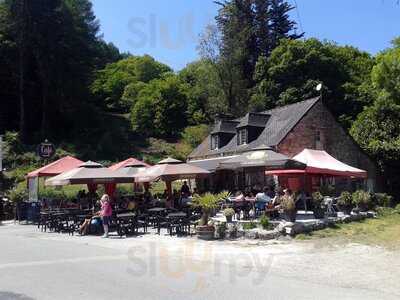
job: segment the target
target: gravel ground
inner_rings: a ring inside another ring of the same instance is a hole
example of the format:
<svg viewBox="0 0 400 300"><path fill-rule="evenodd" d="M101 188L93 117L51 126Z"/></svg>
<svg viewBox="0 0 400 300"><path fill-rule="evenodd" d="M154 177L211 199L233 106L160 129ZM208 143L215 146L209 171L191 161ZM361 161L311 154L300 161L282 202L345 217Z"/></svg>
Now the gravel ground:
<svg viewBox="0 0 400 300"><path fill-rule="evenodd" d="M247 240L206 242L191 238L181 238L150 234L144 236L129 238L112 237L108 239L92 236L83 237L52 233L41 233L34 226L14 225L0 226L0 238L2 242L0 260L0 274L8 274L4 281L0 281L0 299L50 299L53 295L44 293L42 289L37 290L42 280L40 271L36 281L20 275L19 280L25 285L29 286L29 291L13 284L20 269L25 274L37 269L54 272L55 276L49 284L58 285L57 276L69 278L70 267L78 277L87 272L89 278L93 272L99 272L99 277L110 272L110 278L119 278L121 271L135 279L134 284L143 288L140 299L186 299L189 294L195 299L200 299L207 294L211 299L220 297L221 292L214 292L222 288L224 293L232 299L242 298L246 293L251 298L262 297L268 289L272 299L400 299L400 293L400 253L388 251L382 248L353 244L341 244L323 241L297 241L284 239L279 241L251 241ZM99 299L99 294L72 293L67 295L81 296L81 299ZM111 286L128 289L132 288L123 277ZM99 288L108 297L115 297L113 288L106 292ZM32 298L19 298L18 293L35 296ZM157 284L151 288L150 279L153 283L156 277ZM79 291L79 281L74 283ZM104 266L97 270L98 265ZM95 284L91 280L88 284ZM98 279L97 284L102 285Z"/></svg>

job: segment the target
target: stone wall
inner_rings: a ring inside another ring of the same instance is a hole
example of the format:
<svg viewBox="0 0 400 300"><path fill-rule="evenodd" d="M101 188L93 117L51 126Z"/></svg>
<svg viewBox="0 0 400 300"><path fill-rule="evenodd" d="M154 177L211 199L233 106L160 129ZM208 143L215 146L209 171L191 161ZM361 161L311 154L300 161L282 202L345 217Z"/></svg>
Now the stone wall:
<svg viewBox="0 0 400 300"><path fill-rule="evenodd" d="M306 148L320 150L324 150L337 159L345 163L358 168L368 171L368 183L371 188L375 187L377 176L377 170L376 165L358 146L349 134L347 134L323 103L322 101L318 101L295 127L283 140L278 146L277 151L292 157Z"/></svg>

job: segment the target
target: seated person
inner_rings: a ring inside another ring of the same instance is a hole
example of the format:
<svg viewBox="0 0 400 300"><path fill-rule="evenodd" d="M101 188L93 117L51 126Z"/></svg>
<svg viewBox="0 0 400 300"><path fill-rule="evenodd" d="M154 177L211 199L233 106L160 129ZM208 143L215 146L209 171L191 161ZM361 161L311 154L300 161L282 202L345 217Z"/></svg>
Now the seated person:
<svg viewBox="0 0 400 300"><path fill-rule="evenodd" d="M266 187L264 187L263 190L263 192L258 193L256 196L256 207L259 209L263 209L273 200L269 197L268 193L269 189Z"/></svg>
<svg viewBox="0 0 400 300"><path fill-rule="evenodd" d="M137 206L136 202L131 198L128 202L126 209L127 207L127 210L135 210Z"/></svg>
<svg viewBox="0 0 400 300"><path fill-rule="evenodd" d="M188 186L186 181L184 181L182 186L181 189L181 196L187 198L185 197L189 197L191 193L190 190L189 186Z"/></svg>
<svg viewBox="0 0 400 300"><path fill-rule="evenodd" d="M180 195L176 189L174 189L173 192L172 199L174 208L175 207L179 207L180 197L181 199Z"/></svg>
<svg viewBox="0 0 400 300"><path fill-rule="evenodd" d="M169 190L165 189L161 197L162 197L162 199L166 200L169 196L168 191Z"/></svg>
<svg viewBox="0 0 400 300"><path fill-rule="evenodd" d="M149 206L153 203L153 197L147 186L145 189L145 191L143 195L143 204L148 207Z"/></svg>
<svg viewBox="0 0 400 300"><path fill-rule="evenodd" d="M242 191L241 192L240 190L236 192L234 199L234 201L241 202L243 202L245 199L245 197Z"/></svg>

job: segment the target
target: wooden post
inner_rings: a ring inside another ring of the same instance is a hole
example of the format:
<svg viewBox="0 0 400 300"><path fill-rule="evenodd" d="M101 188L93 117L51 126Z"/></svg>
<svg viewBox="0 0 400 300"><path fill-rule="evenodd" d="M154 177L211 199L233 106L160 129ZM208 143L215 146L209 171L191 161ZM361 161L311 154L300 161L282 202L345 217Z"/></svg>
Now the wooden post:
<svg viewBox="0 0 400 300"><path fill-rule="evenodd" d="M173 208L174 206L174 201L172 191L172 182L170 181L165 181L168 197L169 201L167 201L166 205Z"/></svg>

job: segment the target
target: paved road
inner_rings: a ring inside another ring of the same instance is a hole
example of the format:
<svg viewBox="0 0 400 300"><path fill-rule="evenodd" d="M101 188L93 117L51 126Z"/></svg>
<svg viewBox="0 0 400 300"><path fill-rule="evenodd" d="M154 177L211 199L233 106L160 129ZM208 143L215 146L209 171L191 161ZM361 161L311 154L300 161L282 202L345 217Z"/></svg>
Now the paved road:
<svg viewBox="0 0 400 300"><path fill-rule="evenodd" d="M343 285L310 279L302 274L304 270L294 268L286 272L280 272L273 257L263 251L262 246L236 247L231 248L215 242L210 244L174 238L153 236L141 238L101 240L97 237L72 237L50 233L40 233L34 226L0 226L0 299L17 299L21 300L42 299L94 299L98 300L125 299L263 299L399 299L397 295L353 285L349 282L347 286ZM257 247L256 251L249 250Z"/></svg>

